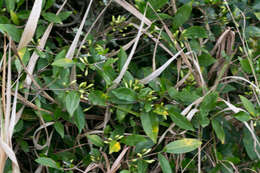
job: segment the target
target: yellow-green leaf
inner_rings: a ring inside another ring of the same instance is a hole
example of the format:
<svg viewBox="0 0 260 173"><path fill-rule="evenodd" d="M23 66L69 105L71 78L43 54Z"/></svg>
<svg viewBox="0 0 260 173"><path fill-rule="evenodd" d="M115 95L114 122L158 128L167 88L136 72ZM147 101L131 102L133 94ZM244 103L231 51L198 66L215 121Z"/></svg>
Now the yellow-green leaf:
<svg viewBox="0 0 260 173"><path fill-rule="evenodd" d="M19 25L20 23L19 19L16 13L12 10L10 12L11 19L14 24Z"/></svg>
<svg viewBox="0 0 260 173"><path fill-rule="evenodd" d="M109 144L109 154L113 154L111 153L116 152L120 151L121 147L120 143L116 141L111 141Z"/></svg>
<svg viewBox="0 0 260 173"><path fill-rule="evenodd" d="M155 114L143 113L141 115L141 120L142 126L147 136L151 138L154 143L156 143L159 130L159 123L158 118Z"/></svg>
<svg viewBox="0 0 260 173"><path fill-rule="evenodd" d="M104 145L103 140L97 135L87 135L87 138L95 145L99 147L103 147Z"/></svg>
<svg viewBox="0 0 260 173"><path fill-rule="evenodd" d="M192 151L196 149L202 144L201 141L200 141L196 139L188 138L184 138L184 139L173 141L175 142L172 142L165 146L164 151L168 153L180 154L185 153Z"/></svg>

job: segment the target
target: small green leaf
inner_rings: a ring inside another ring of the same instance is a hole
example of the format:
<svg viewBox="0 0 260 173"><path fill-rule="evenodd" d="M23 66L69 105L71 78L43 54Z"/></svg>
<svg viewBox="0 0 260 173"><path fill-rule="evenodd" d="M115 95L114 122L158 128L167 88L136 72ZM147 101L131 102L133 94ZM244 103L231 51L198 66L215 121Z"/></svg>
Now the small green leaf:
<svg viewBox="0 0 260 173"><path fill-rule="evenodd" d="M250 115L246 112L241 111L233 115L237 120L244 122L245 121L250 121L248 120L252 119Z"/></svg>
<svg viewBox="0 0 260 173"><path fill-rule="evenodd" d="M260 12L256 12L254 13L258 20L260 21Z"/></svg>
<svg viewBox="0 0 260 173"><path fill-rule="evenodd" d="M55 130L59 133L62 138L64 138L64 127L60 122L56 122L54 125Z"/></svg>
<svg viewBox="0 0 260 173"><path fill-rule="evenodd" d="M216 58L215 60L210 54L206 53L202 53L198 58L199 63L201 66L205 66L206 67L211 65L216 62Z"/></svg>
<svg viewBox="0 0 260 173"><path fill-rule="evenodd" d="M62 21L60 18L60 17L53 13L47 12L48 13L43 13L42 15L44 19L50 22L56 23L60 23L61 25Z"/></svg>
<svg viewBox="0 0 260 173"><path fill-rule="evenodd" d="M12 12L15 8L15 0L5 0L6 7L9 12L12 10Z"/></svg>
<svg viewBox="0 0 260 173"><path fill-rule="evenodd" d="M182 34L182 37L194 39L201 38L208 38L207 32L203 27L199 26L191 26L193 27L189 27L189 28L184 30Z"/></svg>
<svg viewBox="0 0 260 173"><path fill-rule="evenodd" d="M48 166L47 167L59 169L59 166L58 165L53 159L45 157L40 157L35 160L35 161L40 164L44 166Z"/></svg>
<svg viewBox="0 0 260 173"><path fill-rule="evenodd" d="M192 2L188 2L190 3L185 4L177 10L177 12L175 16L174 15L173 23L173 27L174 31L176 29L186 22L189 18L191 14L192 8Z"/></svg>
<svg viewBox="0 0 260 173"><path fill-rule="evenodd" d="M247 59L245 59L239 58L240 63L243 70L244 71L249 74L253 73L252 72L250 65Z"/></svg>
<svg viewBox="0 0 260 173"><path fill-rule="evenodd" d="M200 141L196 139L188 138L184 138L184 139L173 141L175 142L172 142L165 146L164 151L168 153L180 154L185 153L192 151L196 149L202 144L201 141Z"/></svg>
<svg viewBox="0 0 260 173"><path fill-rule="evenodd" d="M163 155L159 153L158 155L158 159L163 173L172 173L172 169L169 162Z"/></svg>
<svg viewBox="0 0 260 173"><path fill-rule="evenodd" d="M95 145L99 147L103 147L104 145L104 143L102 139L97 135L87 135L87 138Z"/></svg>
<svg viewBox="0 0 260 173"><path fill-rule="evenodd" d="M17 26L10 24L0 24L0 31L3 32L7 33L15 42L19 42L21 37L21 30L15 27Z"/></svg>
<svg viewBox="0 0 260 173"><path fill-rule="evenodd" d="M102 106L106 106L106 97L107 99L106 93L105 95L102 91L98 90L97 90L90 92L89 97L88 95L89 100L92 104Z"/></svg>
<svg viewBox="0 0 260 173"><path fill-rule="evenodd" d="M193 132L194 129L190 121L188 121L186 117L175 111L174 108L173 108L169 106L168 108L168 112L173 122L179 127L183 129L190 130L192 130Z"/></svg>
<svg viewBox="0 0 260 173"><path fill-rule="evenodd" d="M65 100L66 106L67 111L69 112L70 116L73 116L73 114L78 107L80 100L80 94L79 96L78 92L74 91L70 91L67 95Z"/></svg>
<svg viewBox="0 0 260 173"><path fill-rule="evenodd" d="M260 37L260 28L255 26L248 26L246 29L246 34L247 34L252 37Z"/></svg>
<svg viewBox="0 0 260 173"><path fill-rule="evenodd" d="M131 135L126 137L121 140L121 142L127 145L131 146L135 146L137 143L146 141L147 139L144 137L143 136L134 134L135 135Z"/></svg>
<svg viewBox="0 0 260 173"><path fill-rule="evenodd" d="M143 113L141 115L141 120L142 126L147 136L151 138L154 143L156 143L159 130L159 123L158 118L155 114Z"/></svg>
<svg viewBox="0 0 260 173"><path fill-rule="evenodd" d="M257 143L255 146L255 141L252 136L249 130L245 127L243 129L243 143L244 147L246 150L247 154L251 160L259 160L259 158L256 152L256 150L259 154L260 152L260 147ZM259 138L257 135L257 139L259 142Z"/></svg>
<svg viewBox="0 0 260 173"><path fill-rule="evenodd" d="M118 100L114 100L114 102L121 104L125 104L134 103L136 101L137 97L137 96L134 90L133 90L129 88L118 88L116 89L112 89L110 93L112 97L116 98ZM113 102L113 98L111 98L112 103Z"/></svg>
<svg viewBox="0 0 260 173"><path fill-rule="evenodd" d="M225 141L225 133L223 127L218 121L219 120L213 119L211 122L213 128L218 138L221 142L223 145Z"/></svg>
<svg viewBox="0 0 260 173"><path fill-rule="evenodd" d="M138 159L137 168L137 173L147 173L148 165L147 161L146 163L145 160L140 159L139 161Z"/></svg>
<svg viewBox="0 0 260 173"><path fill-rule="evenodd" d="M121 147L120 143L114 140L110 142L109 145L109 154L113 154L111 153L116 152L120 151Z"/></svg>
<svg viewBox="0 0 260 173"><path fill-rule="evenodd" d="M119 58L118 63L118 67L119 71L121 71L127 59L127 55L124 49L121 47L119 52L118 55Z"/></svg>
<svg viewBox="0 0 260 173"><path fill-rule="evenodd" d="M75 113L74 120L77 127L79 131L80 134L85 125L85 115L82 110L81 106L78 106L78 107Z"/></svg>
<svg viewBox="0 0 260 173"><path fill-rule="evenodd" d="M61 67L65 67L63 68L67 67L70 67L75 64L73 61L73 60L66 58L61 58L63 59L58 59L53 62L52 65L54 66Z"/></svg>
<svg viewBox="0 0 260 173"><path fill-rule="evenodd" d="M66 12L61 12L58 16L61 20L62 21L66 20L72 13L72 11L64 11Z"/></svg>
<svg viewBox="0 0 260 173"><path fill-rule="evenodd" d="M14 24L19 25L20 23L19 19L17 15L14 11L11 10L10 12L11 20L12 20Z"/></svg>
<svg viewBox="0 0 260 173"><path fill-rule="evenodd" d="M240 98L243 104L243 105L249 113L253 116L257 116L256 113L255 107L254 106L251 101L250 101L245 97L241 95L240 94Z"/></svg>
<svg viewBox="0 0 260 173"><path fill-rule="evenodd" d="M211 93L206 96L205 97L202 102L200 108L201 110L206 111L210 111L215 108L218 96L218 93L217 92L213 92Z"/></svg>

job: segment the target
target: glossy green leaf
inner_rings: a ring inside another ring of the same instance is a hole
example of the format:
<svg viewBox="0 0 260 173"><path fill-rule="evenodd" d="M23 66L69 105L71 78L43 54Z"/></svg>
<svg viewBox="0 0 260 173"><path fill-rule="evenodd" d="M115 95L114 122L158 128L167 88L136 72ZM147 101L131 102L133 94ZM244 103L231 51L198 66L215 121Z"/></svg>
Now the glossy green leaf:
<svg viewBox="0 0 260 173"><path fill-rule="evenodd" d="M60 122L56 122L54 125L55 130L57 131L62 138L64 138L64 127Z"/></svg>
<svg viewBox="0 0 260 173"><path fill-rule="evenodd" d="M66 58L61 58L63 59L58 59L53 62L52 65L54 66L61 67L65 67L63 68L67 67L70 67L75 64L73 61L73 60Z"/></svg>
<svg viewBox="0 0 260 173"><path fill-rule="evenodd" d="M104 145L104 143L102 139L97 135L87 135L87 138L95 145L99 147L103 147Z"/></svg>
<svg viewBox="0 0 260 173"><path fill-rule="evenodd" d="M156 143L159 130L159 123L158 118L155 114L143 113L142 112L140 119L141 117L141 120L142 126L147 136L151 138L154 143Z"/></svg>
<svg viewBox="0 0 260 173"><path fill-rule="evenodd" d="M78 92L74 91L70 91L67 95L65 100L66 106L67 111L69 112L70 116L73 116L74 113L77 108L78 108L80 100L80 96Z"/></svg>
<svg viewBox="0 0 260 173"><path fill-rule="evenodd" d="M188 2L190 3L185 4L177 10L177 12L175 16L174 15L173 24L173 29L176 29L186 22L189 18L191 14L192 8L192 2Z"/></svg>
<svg viewBox="0 0 260 173"><path fill-rule="evenodd" d="M186 117L175 111L174 108L170 107L168 107L168 112L173 122L179 127L183 129L190 130L192 130L193 132L194 129L190 121L188 121Z"/></svg>
<svg viewBox="0 0 260 173"><path fill-rule="evenodd" d="M185 139L177 140L175 141L170 143L165 146L164 151L168 153L180 154L185 153L192 151L196 149L202 144L201 141L200 141L196 139L188 138L183 138Z"/></svg>
<svg viewBox="0 0 260 173"><path fill-rule="evenodd" d="M99 90L95 90L95 91L90 92L89 97L88 95L89 100L92 104L102 106L106 106L106 101L107 97L106 94Z"/></svg>
<svg viewBox="0 0 260 173"><path fill-rule="evenodd" d="M240 94L240 98L243 104L243 105L250 114L254 116L257 116L256 113L255 107L254 106L251 101L250 101L245 97L241 95Z"/></svg>
<svg viewBox="0 0 260 173"><path fill-rule="evenodd" d="M208 38L208 36L207 32L203 27L199 26L191 26L193 27L189 27L189 28L184 30L182 33L182 37L194 39L201 38Z"/></svg>
<svg viewBox="0 0 260 173"><path fill-rule="evenodd" d="M225 133L223 127L219 122L219 121L215 119L214 118L211 122L213 128L218 138L221 142L223 145L225 142Z"/></svg>
<svg viewBox="0 0 260 173"><path fill-rule="evenodd" d="M56 168L59 169L59 167L57 163L52 159L47 157L39 157L35 160L38 164L52 168Z"/></svg>
<svg viewBox="0 0 260 173"><path fill-rule="evenodd" d="M61 25L62 21L60 18L60 17L53 13L47 12L48 13L43 13L42 15L44 19L50 22L56 23L60 23Z"/></svg>
<svg viewBox="0 0 260 173"><path fill-rule="evenodd" d="M135 146L137 143L146 141L147 140L144 136L140 135L133 134L135 135L131 135L123 138L121 141L123 143L130 146Z"/></svg>
<svg viewBox="0 0 260 173"><path fill-rule="evenodd" d="M248 120L252 119L250 115L246 112L241 111L233 115L236 119L243 122L244 121L250 121Z"/></svg>
<svg viewBox="0 0 260 173"><path fill-rule="evenodd" d="M15 42L19 42L21 37L21 30L15 27L17 26L10 24L0 24L0 31L3 32L7 33Z"/></svg>
<svg viewBox="0 0 260 173"><path fill-rule="evenodd" d="M158 155L158 159L163 173L172 173L172 169L169 162L163 155L159 153Z"/></svg>

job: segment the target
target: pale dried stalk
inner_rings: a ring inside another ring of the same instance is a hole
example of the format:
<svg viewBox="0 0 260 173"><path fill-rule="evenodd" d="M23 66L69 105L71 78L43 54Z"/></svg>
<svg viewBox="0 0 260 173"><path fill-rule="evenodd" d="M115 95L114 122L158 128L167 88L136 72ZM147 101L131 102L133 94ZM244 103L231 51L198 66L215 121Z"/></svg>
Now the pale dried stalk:
<svg viewBox="0 0 260 173"><path fill-rule="evenodd" d="M141 22L140 27L138 31L138 34L137 34L135 42L129 55L121 71L120 72L120 73L117 78L113 81L114 85L113 87L115 87L119 84L123 77L125 73L126 72L129 65L135 52L136 48L140 38L142 31L142 27L143 29L144 21L147 7L147 5Z"/></svg>
<svg viewBox="0 0 260 173"><path fill-rule="evenodd" d="M73 58L74 54L76 48L81 34L85 23L87 17L90 10L90 8L92 4L93 0L91 0L86 11L82 20L79 28L73 41L66 55L66 58L71 59Z"/></svg>

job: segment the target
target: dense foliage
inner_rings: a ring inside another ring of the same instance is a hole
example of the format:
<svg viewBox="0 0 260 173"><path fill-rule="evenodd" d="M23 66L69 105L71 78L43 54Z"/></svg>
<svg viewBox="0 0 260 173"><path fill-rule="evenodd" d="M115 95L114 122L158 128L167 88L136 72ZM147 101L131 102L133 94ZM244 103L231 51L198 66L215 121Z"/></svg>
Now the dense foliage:
<svg viewBox="0 0 260 173"><path fill-rule="evenodd" d="M0 32L1 110L0 172L47 172L51 173L68 172L146 173L201 172L217 173L260 172L260 96L259 84L260 80L260 1L242 0L121 0L0 0Z"/></svg>

